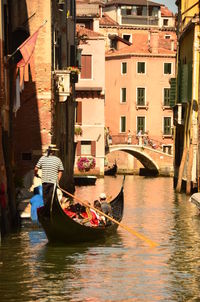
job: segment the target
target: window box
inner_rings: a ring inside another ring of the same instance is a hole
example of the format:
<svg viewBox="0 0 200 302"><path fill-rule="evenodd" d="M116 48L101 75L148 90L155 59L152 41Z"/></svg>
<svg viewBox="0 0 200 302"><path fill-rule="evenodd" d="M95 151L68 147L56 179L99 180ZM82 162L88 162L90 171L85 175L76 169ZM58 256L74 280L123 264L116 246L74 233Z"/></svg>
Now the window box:
<svg viewBox="0 0 200 302"><path fill-rule="evenodd" d="M78 73L73 71L70 73L70 82L73 83L77 83L78 81Z"/></svg>

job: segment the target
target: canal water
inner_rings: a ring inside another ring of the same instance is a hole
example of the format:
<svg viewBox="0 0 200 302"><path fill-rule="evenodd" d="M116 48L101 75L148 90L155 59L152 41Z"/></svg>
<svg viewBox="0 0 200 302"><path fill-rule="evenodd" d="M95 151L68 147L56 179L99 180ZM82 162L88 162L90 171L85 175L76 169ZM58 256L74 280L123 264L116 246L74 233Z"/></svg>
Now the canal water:
<svg viewBox="0 0 200 302"><path fill-rule="evenodd" d="M157 243L159 247L151 248L146 241L142 240L120 227L115 235L105 240L87 244L50 246L42 229L31 229L24 225L21 231L5 238L0 247L0 302L21 301L37 301L41 302L52 301L56 302L61 301L77 302L130 301L148 302L155 301L200 301L200 218L197 208L189 202L189 197L184 194L175 194L173 187L173 178L155 178L135 176L126 176L124 193L125 197L125 209L122 224L141 234ZM106 192L108 196L117 196L122 182L122 175L116 177L107 177L98 180L95 186L77 187L76 194L80 199L92 201L102 192Z"/></svg>

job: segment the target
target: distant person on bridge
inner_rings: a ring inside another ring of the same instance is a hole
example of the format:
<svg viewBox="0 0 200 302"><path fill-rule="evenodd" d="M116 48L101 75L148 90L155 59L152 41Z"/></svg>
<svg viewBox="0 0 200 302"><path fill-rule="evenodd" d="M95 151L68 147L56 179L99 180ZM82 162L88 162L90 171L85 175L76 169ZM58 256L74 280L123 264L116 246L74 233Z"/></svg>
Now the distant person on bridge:
<svg viewBox="0 0 200 302"><path fill-rule="evenodd" d="M132 144L132 135L130 131L131 130L128 130L127 141L128 144Z"/></svg>
<svg viewBox="0 0 200 302"><path fill-rule="evenodd" d="M142 143L142 130L139 130L138 135L137 133L138 141L138 145L140 145L141 147Z"/></svg>
<svg viewBox="0 0 200 302"><path fill-rule="evenodd" d="M147 146L148 144L148 136L146 132L145 131L144 138L144 146Z"/></svg>

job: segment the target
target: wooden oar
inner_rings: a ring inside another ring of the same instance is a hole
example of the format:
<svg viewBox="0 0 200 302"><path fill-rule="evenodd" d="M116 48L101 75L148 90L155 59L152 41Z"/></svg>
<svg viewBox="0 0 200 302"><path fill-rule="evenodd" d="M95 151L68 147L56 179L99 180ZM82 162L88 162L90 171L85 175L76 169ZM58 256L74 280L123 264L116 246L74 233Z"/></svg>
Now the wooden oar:
<svg viewBox="0 0 200 302"><path fill-rule="evenodd" d="M122 227L122 228L126 230L133 235L143 240L147 243L152 247L154 247L158 246L158 244L147 238L144 235L140 234L127 226L124 225L120 222L119 222L113 218L99 210L92 206L88 203L84 201L83 201L77 197L68 192L64 190L58 186L61 191L62 191L71 197L72 197L78 201L82 204L88 207L89 207L105 217Z"/></svg>

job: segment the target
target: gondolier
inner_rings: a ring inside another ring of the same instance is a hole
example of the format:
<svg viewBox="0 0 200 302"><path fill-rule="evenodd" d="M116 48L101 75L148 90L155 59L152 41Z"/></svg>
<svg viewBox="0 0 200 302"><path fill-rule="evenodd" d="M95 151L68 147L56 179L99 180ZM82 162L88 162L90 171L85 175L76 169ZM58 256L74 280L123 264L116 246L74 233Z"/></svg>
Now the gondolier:
<svg viewBox="0 0 200 302"><path fill-rule="evenodd" d="M50 205L53 191L54 187L55 184L59 183L60 180L62 176L64 169L62 162L59 157L55 156L55 151L59 151L56 147L56 145L50 145L47 150L47 154L42 156L39 160L35 167L34 172L36 177L37 176L38 178L38 170L42 168L42 182L43 196L44 204L48 206Z"/></svg>

